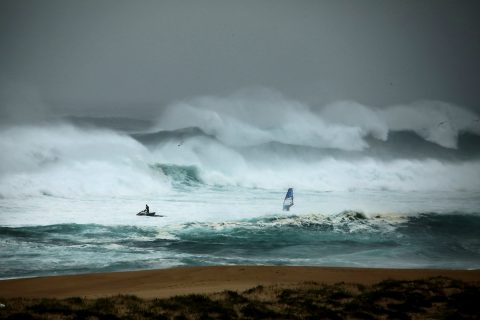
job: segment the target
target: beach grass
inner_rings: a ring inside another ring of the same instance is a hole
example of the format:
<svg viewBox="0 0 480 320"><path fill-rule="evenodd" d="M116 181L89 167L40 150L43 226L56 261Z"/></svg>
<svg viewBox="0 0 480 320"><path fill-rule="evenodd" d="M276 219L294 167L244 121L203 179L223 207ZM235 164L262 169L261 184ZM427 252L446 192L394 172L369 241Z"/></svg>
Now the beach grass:
<svg viewBox="0 0 480 320"><path fill-rule="evenodd" d="M462 281L444 277L435 277L426 279L409 281L385 280L372 285L349 283L325 284L312 282L284 285L259 286L240 292L230 290L208 294L195 294L176 296L161 299L157 298L147 299L131 295L119 295L94 299L90 298L74 297L61 299L53 298L0 298L0 302L5 305L0 311L0 319L159 319L475 319L479 319L480 284Z"/></svg>

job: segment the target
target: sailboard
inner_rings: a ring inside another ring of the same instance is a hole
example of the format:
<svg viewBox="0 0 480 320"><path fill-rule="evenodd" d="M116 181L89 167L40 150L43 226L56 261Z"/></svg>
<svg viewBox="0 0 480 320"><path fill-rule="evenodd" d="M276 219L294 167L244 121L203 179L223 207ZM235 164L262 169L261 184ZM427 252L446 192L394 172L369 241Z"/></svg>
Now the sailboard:
<svg viewBox="0 0 480 320"><path fill-rule="evenodd" d="M294 205L293 188L288 188L287 192L285 196L285 198L283 202L283 210L285 211L289 211L290 207Z"/></svg>

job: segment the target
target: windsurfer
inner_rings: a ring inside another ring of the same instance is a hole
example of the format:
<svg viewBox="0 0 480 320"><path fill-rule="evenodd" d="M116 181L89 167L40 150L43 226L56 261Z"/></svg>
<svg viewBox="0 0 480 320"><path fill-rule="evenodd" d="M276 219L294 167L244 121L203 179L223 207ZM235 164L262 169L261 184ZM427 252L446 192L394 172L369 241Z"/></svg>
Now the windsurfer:
<svg viewBox="0 0 480 320"><path fill-rule="evenodd" d="M289 211L291 206L295 205L294 204L293 199L293 188L289 188L285 197L283 204L283 210L285 211Z"/></svg>

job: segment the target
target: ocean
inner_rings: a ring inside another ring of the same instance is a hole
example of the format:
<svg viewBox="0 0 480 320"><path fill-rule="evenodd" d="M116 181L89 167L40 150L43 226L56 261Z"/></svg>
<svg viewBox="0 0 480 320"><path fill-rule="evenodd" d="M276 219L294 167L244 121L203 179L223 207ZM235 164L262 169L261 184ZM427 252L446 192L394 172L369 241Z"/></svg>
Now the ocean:
<svg viewBox="0 0 480 320"><path fill-rule="evenodd" d="M480 131L456 124L447 130L435 123L430 125L427 133L415 128L389 127L386 134L376 120L369 130L365 125L358 130L344 124L315 123L312 114L291 116L302 125L275 119L284 125L278 127L261 115L247 123L248 114L236 113L203 112L188 105L183 107L191 117L179 115L182 106L163 113L160 123L116 118L63 118L40 123L5 126L1 128L0 207L0 278L9 278L206 265L296 265L364 267L479 269L480 262ZM290 186L294 189L295 204L290 211L282 211L283 197ZM146 205L159 217L136 216Z"/></svg>

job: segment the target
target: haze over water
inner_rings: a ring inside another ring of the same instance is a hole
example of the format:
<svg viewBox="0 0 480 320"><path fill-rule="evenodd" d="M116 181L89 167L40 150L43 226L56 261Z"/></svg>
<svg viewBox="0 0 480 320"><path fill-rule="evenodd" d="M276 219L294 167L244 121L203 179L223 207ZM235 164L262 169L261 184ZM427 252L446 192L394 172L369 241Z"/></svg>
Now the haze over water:
<svg viewBox="0 0 480 320"><path fill-rule="evenodd" d="M211 1L203 12L195 5L146 2L141 7L128 2L84 2L78 4L50 1L43 7L24 1L4 1L2 12L9 12L3 31L0 88L0 278L157 268L188 265L257 264L385 267L480 268L480 128L477 90L480 48L477 39L478 21L472 16L474 2L459 8L447 0L426 6L407 1L389 6L372 1L350 10L354 2L303 2L300 6L284 0L273 8L258 2L242 6ZM289 212L282 211L282 200L289 187L294 188L295 204ZM135 216L147 203L160 217ZM24 28L15 28L15 18L26 18ZM444 47L444 43L456 43L455 55Z"/></svg>
<svg viewBox="0 0 480 320"><path fill-rule="evenodd" d="M0 142L4 151L0 189L2 214L2 261L0 265L4 277L169 267L183 265L236 264L338 265L343 266L479 268L480 246L476 228L480 225L480 163L476 147L480 137L471 112L445 103L425 102L421 105L386 108L380 111L351 102L344 102L314 110L308 106L285 98L277 92L263 91L252 96L246 93L222 98L204 97L168 107L155 122L139 122L113 118L62 118L35 124L3 127ZM289 212L282 211L282 201L287 187L294 187L295 204ZM335 114L347 104L351 114L362 114L361 123ZM162 217L140 217L135 214L144 208L145 202ZM414 113L417 125L401 123L402 113ZM446 126L438 125L439 119L449 119ZM265 109L251 119L259 106Z"/></svg>

